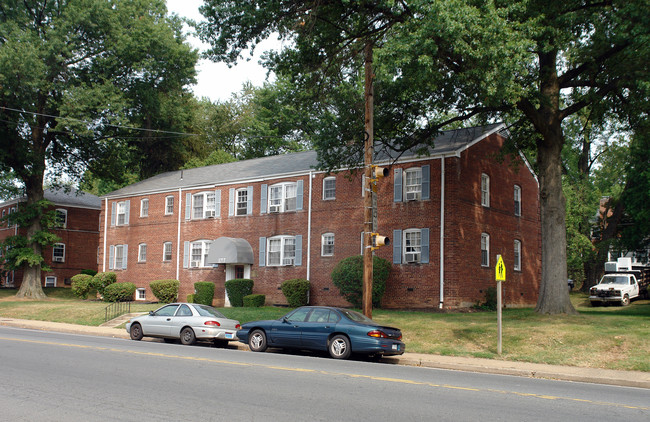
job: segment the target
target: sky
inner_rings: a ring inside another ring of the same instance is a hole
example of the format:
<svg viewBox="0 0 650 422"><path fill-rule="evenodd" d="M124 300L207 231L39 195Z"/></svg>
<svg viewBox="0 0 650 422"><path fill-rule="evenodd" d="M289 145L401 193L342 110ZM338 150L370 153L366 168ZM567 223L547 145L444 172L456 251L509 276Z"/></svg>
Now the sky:
<svg viewBox="0 0 650 422"><path fill-rule="evenodd" d="M259 44L255 51L255 56L248 61L241 60L231 68L222 63L216 63L203 59L199 61L197 68L197 84L191 88L198 98L207 97L214 102L228 100L232 94L241 91L242 84L249 81L256 86L261 86L266 79L267 70L258 64L260 54L273 46L273 40ZM199 21L204 20L198 9L203 4L203 0L167 0L167 7L170 14L175 13L180 16L185 17ZM208 45L203 44L195 37L188 37L189 44L203 52ZM187 33L191 33L191 28L186 28ZM244 52L245 57L249 57L248 52Z"/></svg>

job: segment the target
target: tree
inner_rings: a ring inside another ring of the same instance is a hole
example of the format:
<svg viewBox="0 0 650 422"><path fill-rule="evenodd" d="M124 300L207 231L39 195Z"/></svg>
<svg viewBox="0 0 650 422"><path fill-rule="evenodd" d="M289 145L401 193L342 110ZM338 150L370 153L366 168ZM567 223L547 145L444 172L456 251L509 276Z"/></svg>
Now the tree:
<svg viewBox="0 0 650 422"><path fill-rule="evenodd" d="M639 110L644 99L633 98L648 81L649 29L645 23L650 7L645 0L496 1L478 0L418 1L358 1L298 0L234 2L207 0L201 10L207 21L201 28L202 38L213 46L208 55L215 59L233 62L243 50L274 33L292 42L281 52L267 55L267 65L279 74L290 74L297 88L307 93L295 98L313 100L305 109L333 129L313 132L322 165L328 169L359 161L359 139L362 135L359 113L359 39L366 35L374 37L376 72L376 139L384 147L398 152L410 147L430 144L436 133L448 124L479 116L483 119L502 119L509 122L514 144L534 143L540 186L542 230L542 274L537 311L544 314L574 313L566 287L567 276L565 206L561 180L561 154L565 141L563 127L567 118L588 106L601 115L612 111L622 123Z"/></svg>
<svg viewBox="0 0 650 422"><path fill-rule="evenodd" d="M150 143L151 139L161 125L161 119L171 116L169 104L183 100L175 94L183 93L186 86L194 81L197 53L184 43L179 19L166 18L166 8L163 0L119 1L92 0L60 1L30 0L4 0L0 6L0 172L13 172L23 188L26 196L25 209L30 210L42 201L45 169L56 175L65 174L73 179L89 169L96 174L112 174L123 162L112 162L111 157L122 157L133 143L141 142L149 153L169 147L169 143ZM24 276L18 296L36 298L44 296L40 283L41 264L33 261L23 263ZM39 216L35 213L23 220L22 227L26 228L25 247L31 249L33 257L42 256L42 244L37 238L43 229ZM148 172L154 172L161 168L156 164Z"/></svg>

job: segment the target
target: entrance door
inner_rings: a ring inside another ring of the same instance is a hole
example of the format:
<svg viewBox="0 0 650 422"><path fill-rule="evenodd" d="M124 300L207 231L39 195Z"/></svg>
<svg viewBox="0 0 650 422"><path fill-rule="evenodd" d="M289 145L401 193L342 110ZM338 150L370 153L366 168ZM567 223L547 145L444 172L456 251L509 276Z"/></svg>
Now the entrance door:
<svg viewBox="0 0 650 422"><path fill-rule="evenodd" d="M234 279L250 279L251 265L249 264L226 264L226 281ZM231 305L227 293L225 291L225 298L224 307L230 307Z"/></svg>

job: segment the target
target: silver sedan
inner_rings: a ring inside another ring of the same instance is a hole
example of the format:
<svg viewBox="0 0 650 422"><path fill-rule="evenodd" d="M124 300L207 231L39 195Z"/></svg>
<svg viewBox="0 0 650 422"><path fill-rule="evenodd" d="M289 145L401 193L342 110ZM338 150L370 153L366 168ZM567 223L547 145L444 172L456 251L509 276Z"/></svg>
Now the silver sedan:
<svg viewBox="0 0 650 422"><path fill-rule="evenodd" d="M148 315L143 315L130 319L125 326L132 340L141 340L144 336L162 338L166 341L173 341L180 340L182 344L189 345L193 344L198 340L209 340L220 346L225 346L230 341L237 341L236 331L241 328L238 321L227 318L213 307L201 304L191 303L174 303L163 306L155 311L150 311Z"/></svg>

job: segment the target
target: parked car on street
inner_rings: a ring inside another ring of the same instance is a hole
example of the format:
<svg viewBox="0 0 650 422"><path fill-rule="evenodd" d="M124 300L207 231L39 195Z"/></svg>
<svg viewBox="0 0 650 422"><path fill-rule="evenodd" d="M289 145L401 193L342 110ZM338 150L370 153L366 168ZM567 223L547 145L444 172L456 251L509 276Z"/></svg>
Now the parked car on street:
<svg viewBox="0 0 650 422"><path fill-rule="evenodd" d="M126 329L132 340L141 340L144 336L162 338L166 341L173 341L180 340L182 344L189 345L193 344L198 340L209 340L220 346L226 346L228 342L237 340L236 332L241 327L238 320L229 319L213 307L201 304L191 303L173 303L164 306L154 311L150 311L148 315L144 315L133 318L127 322Z"/></svg>
<svg viewBox="0 0 650 422"><path fill-rule="evenodd" d="M237 333L240 342L248 344L253 352L264 352L268 347L287 348L305 350L328 351L331 357L337 359L346 359L353 353L381 356L400 355L405 352L405 345L401 340L402 334L399 329L381 325L359 313L348 309L316 306L304 306L294 310L277 320L256 321L245 323Z"/></svg>

